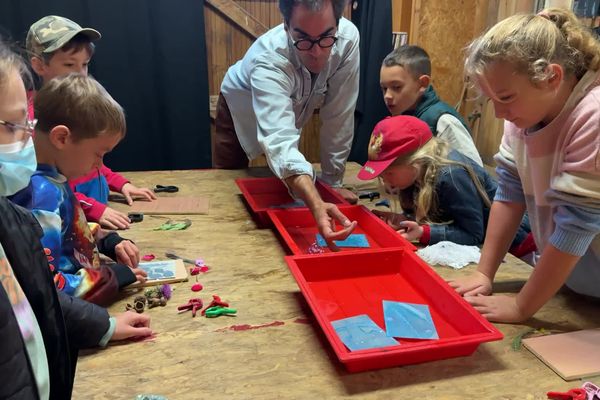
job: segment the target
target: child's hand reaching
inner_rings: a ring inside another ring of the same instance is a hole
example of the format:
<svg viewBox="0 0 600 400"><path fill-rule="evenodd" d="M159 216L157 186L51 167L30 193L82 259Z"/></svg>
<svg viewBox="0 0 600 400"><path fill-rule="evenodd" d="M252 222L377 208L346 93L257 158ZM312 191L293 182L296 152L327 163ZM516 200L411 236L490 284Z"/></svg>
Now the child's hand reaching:
<svg viewBox="0 0 600 400"><path fill-rule="evenodd" d="M337 192L347 201L351 204L356 204L358 201L358 197L353 191L343 188L332 188Z"/></svg>
<svg viewBox="0 0 600 400"><path fill-rule="evenodd" d="M153 333L149 326L150 326L150 317L146 314L140 314L129 311L115 316L116 324L115 330L110 340L113 341L117 341L134 337L144 337L152 335Z"/></svg>
<svg viewBox="0 0 600 400"><path fill-rule="evenodd" d="M403 221L399 223L399 229L396 230L401 234L402 238L403 237L409 241L418 241L422 237L423 233L423 227L415 221L410 221L406 220L408 221Z"/></svg>
<svg viewBox="0 0 600 400"><path fill-rule="evenodd" d="M123 213L113 209L107 206L99 220L100 225L107 228L115 230L120 229L127 229L130 225L130 221L127 215Z"/></svg>
<svg viewBox="0 0 600 400"><path fill-rule="evenodd" d="M140 197L146 201L151 201L156 199L156 195L148 188L139 188L134 185L130 183L127 183L122 187L121 192L124 196L127 202L131 206L133 203L133 197L136 196Z"/></svg>
<svg viewBox="0 0 600 400"><path fill-rule="evenodd" d="M391 212L388 211L372 210L372 213L376 215L376 216L384 221L384 222L395 230L401 229L401 222L408 220L405 215Z"/></svg>
<svg viewBox="0 0 600 400"><path fill-rule="evenodd" d="M516 297L503 295L487 296L480 295L476 296L465 296L465 300L469 303L484 317L489 321L507 323L514 323L521 322L530 317L522 313L517 304Z"/></svg>
<svg viewBox="0 0 600 400"><path fill-rule="evenodd" d="M128 240L124 240L115 246L116 261L122 264L129 266L132 270L136 277L137 282L141 283L145 283L147 279L147 273L142 269L137 267L139 263L140 257L139 250L135 244Z"/></svg>
<svg viewBox="0 0 600 400"><path fill-rule="evenodd" d="M456 290L461 295L465 296L490 295L492 292L492 280L484 274L476 270L474 273L466 277L448 281L448 284Z"/></svg>
<svg viewBox="0 0 600 400"><path fill-rule="evenodd" d="M127 265L133 269L137 268L140 260L140 255L139 250L135 244L128 240L123 240L115 246L116 262Z"/></svg>
<svg viewBox="0 0 600 400"><path fill-rule="evenodd" d="M147 281L147 273L143 269L138 267L139 268L133 268L132 271L135 275L136 277L136 281L143 284L144 283Z"/></svg>

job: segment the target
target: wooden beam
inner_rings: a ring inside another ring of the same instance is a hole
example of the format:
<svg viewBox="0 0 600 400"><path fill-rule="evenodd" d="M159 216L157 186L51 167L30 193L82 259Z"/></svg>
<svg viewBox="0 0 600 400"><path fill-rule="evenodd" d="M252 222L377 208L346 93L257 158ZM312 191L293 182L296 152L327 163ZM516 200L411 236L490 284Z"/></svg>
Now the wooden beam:
<svg viewBox="0 0 600 400"><path fill-rule="evenodd" d="M233 0L207 0L207 3L213 7L255 39L257 38L269 29L251 14Z"/></svg>
<svg viewBox="0 0 600 400"><path fill-rule="evenodd" d="M414 0L410 3L412 3L412 8L410 24L410 30L408 39L408 43L412 45L419 45L419 28L421 21L421 0Z"/></svg>

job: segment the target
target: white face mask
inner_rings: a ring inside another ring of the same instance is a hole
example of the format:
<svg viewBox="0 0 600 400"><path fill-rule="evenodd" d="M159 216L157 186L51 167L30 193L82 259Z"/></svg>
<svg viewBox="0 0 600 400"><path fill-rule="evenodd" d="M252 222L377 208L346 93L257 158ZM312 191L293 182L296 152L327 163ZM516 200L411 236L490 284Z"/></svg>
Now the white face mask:
<svg viewBox="0 0 600 400"><path fill-rule="evenodd" d="M35 171L37 166L35 151L32 139L30 137L24 148L21 142L0 145L0 196L10 196L25 188L29 183L31 177Z"/></svg>

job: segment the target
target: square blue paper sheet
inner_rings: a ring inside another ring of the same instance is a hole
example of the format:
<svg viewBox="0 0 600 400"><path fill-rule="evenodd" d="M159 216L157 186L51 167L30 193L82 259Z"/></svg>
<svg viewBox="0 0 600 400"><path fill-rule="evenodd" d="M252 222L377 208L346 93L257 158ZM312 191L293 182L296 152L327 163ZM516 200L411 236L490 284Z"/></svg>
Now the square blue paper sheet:
<svg viewBox="0 0 600 400"><path fill-rule="evenodd" d="M389 301L383 300L384 318L386 326L387 336L400 338L423 339L439 339L437 331L432 319L428 306L423 304L418 304Z"/></svg>
<svg viewBox="0 0 600 400"><path fill-rule="evenodd" d="M167 260L165 261L155 261L149 262L139 263L139 268L143 269L147 274L147 280L155 280L169 278L174 278L176 275L176 262L173 260Z"/></svg>
<svg viewBox="0 0 600 400"><path fill-rule="evenodd" d="M353 317L332 321L331 323L342 342L352 351L400 345L397 341L390 337L376 324L365 314Z"/></svg>
<svg viewBox="0 0 600 400"><path fill-rule="evenodd" d="M369 248L370 246L365 234L350 234L345 240L339 241L334 241L335 244L340 247L352 247L365 248ZM319 234L316 235L317 244L322 247L327 247L327 244L323 237Z"/></svg>

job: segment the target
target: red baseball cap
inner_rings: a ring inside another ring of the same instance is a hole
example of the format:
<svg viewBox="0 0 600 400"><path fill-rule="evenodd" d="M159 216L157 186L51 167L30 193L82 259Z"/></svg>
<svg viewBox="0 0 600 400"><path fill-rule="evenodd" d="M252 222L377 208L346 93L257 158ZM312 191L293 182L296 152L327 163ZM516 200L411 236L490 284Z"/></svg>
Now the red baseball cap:
<svg viewBox="0 0 600 400"><path fill-rule="evenodd" d="M370 180L375 178L379 175L391 164L399 157L415 151L428 142L432 137L432 133L428 125L417 117L401 115L399 116L387 117L379 122L374 129L369 143L368 154L368 160L356 176L362 180Z"/></svg>

